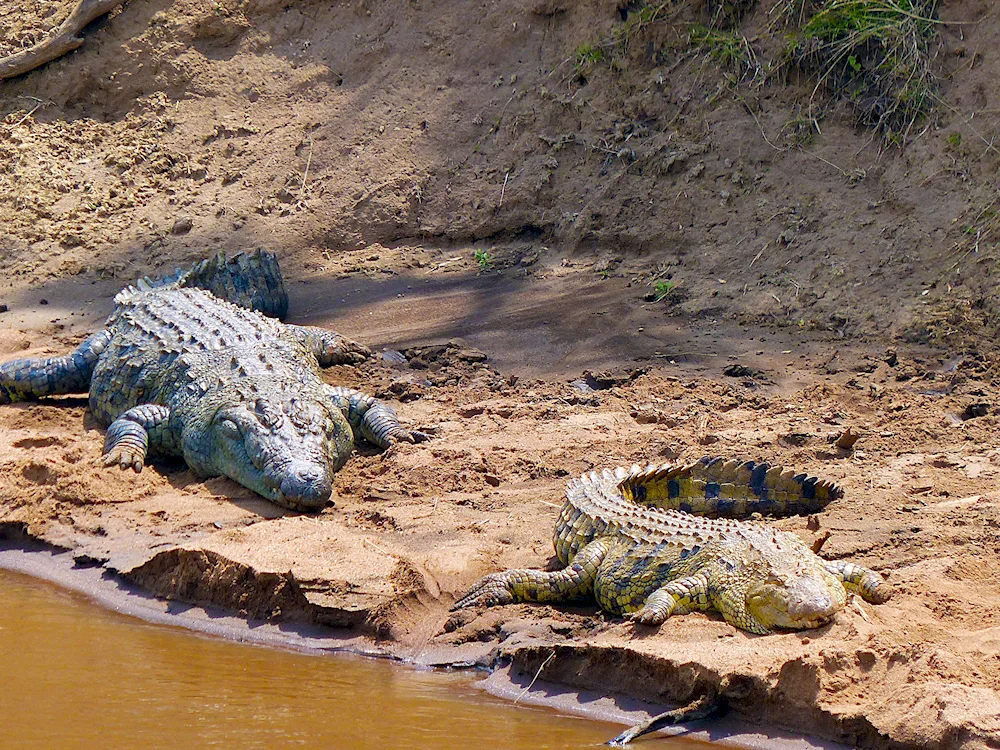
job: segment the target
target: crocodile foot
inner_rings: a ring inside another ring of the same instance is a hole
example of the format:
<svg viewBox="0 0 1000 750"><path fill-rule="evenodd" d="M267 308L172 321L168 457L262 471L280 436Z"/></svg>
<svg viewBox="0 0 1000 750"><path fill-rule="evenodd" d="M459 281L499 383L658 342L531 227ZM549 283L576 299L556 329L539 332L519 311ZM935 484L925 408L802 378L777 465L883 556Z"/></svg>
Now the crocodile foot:
<svg viewBox="0 0 1000 750"><path fill-rule="evenodd" d="M481 579L461 598L451 607L451 611L472 607L486 607L503 605L513 603L515 598L511 585L511 576L505 572L488 575Z"/></svg>

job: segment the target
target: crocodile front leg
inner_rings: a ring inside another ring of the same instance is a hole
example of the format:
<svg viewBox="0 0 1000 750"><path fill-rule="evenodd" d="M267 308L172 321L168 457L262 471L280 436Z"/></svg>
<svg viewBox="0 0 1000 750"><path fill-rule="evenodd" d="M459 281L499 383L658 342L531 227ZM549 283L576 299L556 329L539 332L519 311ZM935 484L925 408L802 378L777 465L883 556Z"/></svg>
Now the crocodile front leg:
<svg viewBox="0 0 1000 750"><path fill-rule="evenodd" d="M626 619L644 625L660 625L673 614L686 614L696 610L707 611L712 605L709 599L709 583L703 576L695 575L671 581L652 593L640 609L626 614ZM612 606L599 601L603 609L614 611Z"/></svg>
<svg viewBox="0 0 1000 750"><path fill-rule="evenodd" d="M399 441L416 443L427 440L429 436L422 432L407 429L401 425L393 409L382 401L355 389L344 387L327 385L326 389L329 396L346 417L356 435L360 434L364 439L381 448L388 448Z"/></svg>
<svg viewBox="0 0 1000 750"><path fill-rule="evenodd" d="M320 366L324 368L339 364L357 364L369 358L372 353L368 347L345 337L335 332L315 326L303 326L286 324L285 329L314 354Z"/></svg>
<svg viewBox="0 0 1000 750"><path fill-rule="evenodd" d="M89 390L91 379L96 363L110 341L110 333L103 330L89 337L75 352L66 356L37 359L20 359L0 365L0 404L31 400L52 395L71 393L84 393Z"/></svg>
<svg viewBox="0 0 1000 750"><path fill-rule="evenodd" d="M523 569L491 574L483 578L468 592L452 606L452 610L476 606L493 606L521 602L556 602L589 597L593 591L598 570L614 541L607 536L591 542L581 549L566 568L555 572Z"/></svg>
<svg viewBox="0 0 1000 750"><path fill-rule="evenodd" d="M170 438L168 421L170 412L169 407L152 404L142 404L126 411L109 426L106 435L103 462L105 466L119 465L122 470L131 468L137 473L141 472L150 444L156 448L167 447L176 442Z"/></svg>

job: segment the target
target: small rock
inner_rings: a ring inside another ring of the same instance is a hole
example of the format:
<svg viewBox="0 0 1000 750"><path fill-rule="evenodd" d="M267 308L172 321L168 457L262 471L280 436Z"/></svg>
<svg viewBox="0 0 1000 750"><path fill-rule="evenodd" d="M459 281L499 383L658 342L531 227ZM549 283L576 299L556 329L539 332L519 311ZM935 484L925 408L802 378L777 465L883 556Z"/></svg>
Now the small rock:
<svg viewBox="0 0 1000 750"><path fill-rule="evenodd" d="M3 313L8 312L8 308L9 309L7 304L0 304L0 313Z"/></svg>
<svg viewBox="0 0 1000 750"><path fill-rule="evenodd" d="M75 232L67 231L60 238L60 244L65 247L76 247L82 244L83 241L81 236Z"/></svg>
<svg viewBox="0 0 1000 750"><path fill-rule="evenodd" d="M729 377L751 377L754 373L753 369L741 364L732 364L723 369L723 375Z"/></svg>
<svg viewBox="0 0 1000 750"><path fill-rule="evenodd" d="M801 447L807 444L813 436L809 433L797 432L792 432L780 437L781 442L794 447Z"/></svg>
<svg viewBox="0 0 1000 750"><path fill-rule="evenodd" d="M80 553L73 557L74 568L90 568L103 566L108 560L107 558L103 558L98 556L94 556L86 553Z"/></svg>
<svg viewBox="0 0 1000 750"><path fill-rule="evenodd" d="M178 235L185 234L193 229L193 220L188 217L183 217L176 220L171 230L171 234Z"/></svg>
<svg viewBox="0 0 1000 750"><path fill-rule="evenodd" d="M677 460L681 454L681 451L668 444L662 446L657 452L657 454L670 460Z"/></svg>
<svg viewBox="0 0 1000 750"><path fill-rule="evenodd" d="M481 415L485 412L485 407L481 406L469 406L458 409L458 414L465 418L469 418Z"/></svg>
<svg viewBox="0 0 1000 750"><path fill-rule="evenodd" d="M49 301L47 299L43 298L39 300L39 304L42 305L48 305L49 303Z"/></svg>
<svg viewBox="0 0 1000 750"><path fill-rule="evenodd" d="M391 367L406 367L407 363L406 357L400 351L389 349L384 349L379 353L379 357L384 364Z"/></svg>
<svg viewBox="0 0 1000 750"><path fill-rule="evenodd" d="M623 256L605 256L597 261L594 267L594 271L600 273L613 271L623 260Z"/></svg>
<svg viewBox="0 0 1000 750"><path fill-rule="evenodd" d="M484 481L489 485L493 487L499 487L501 480L496 476L492 474L484 474Z"/></svg>
<svg viewBox="0 0 1000 750"><path fill-rule="evenodd" d="M394 379L389 385L387 389L389 393L403 403L411 402L420 399L424 394L423 384L428 386L429 382L422 378L422 382L416 382L408 377Z"/></svg>
<svg viewBox="0 0 1000 750"><path fill-rule="evenodd" d="M486 362L488 358L486 354L480 350L473 348L467 348L463 349L459 349L455 354L455 357L460 360L473 363L478 362Z"/></svg>
<svg viewBox="0 0 1000 750"><path fill-rule="evenodd" d="M837 439L835 442L836 447L843 450L852 450L855 444L861 436L852 431L849 426Z"/></svg>

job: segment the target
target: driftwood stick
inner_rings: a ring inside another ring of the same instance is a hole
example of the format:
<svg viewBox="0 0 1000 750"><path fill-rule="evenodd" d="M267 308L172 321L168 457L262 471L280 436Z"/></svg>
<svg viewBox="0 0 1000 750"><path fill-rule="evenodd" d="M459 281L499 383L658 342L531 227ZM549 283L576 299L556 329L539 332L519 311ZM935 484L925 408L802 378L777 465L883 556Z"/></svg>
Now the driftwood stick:
<svg viewBox="0 0 1000 750"><path fill-rule="evenodd" d="M75 8L53 34L32 47L0 59L0 80L22 75L81 46L85 42L80 34L85 27L96 19L123 4L123 0L79 0Z"/></svg>
<svg viewBox="0 0 1000 750"><path fill-rule="evenodd" d="M724 708L723 702L718 698L707 693L686 706L670 710L632 727L623 732L605 744L614 747L623 747L629 744L632 740L665 727L712 717L722 712Z"/></svg>

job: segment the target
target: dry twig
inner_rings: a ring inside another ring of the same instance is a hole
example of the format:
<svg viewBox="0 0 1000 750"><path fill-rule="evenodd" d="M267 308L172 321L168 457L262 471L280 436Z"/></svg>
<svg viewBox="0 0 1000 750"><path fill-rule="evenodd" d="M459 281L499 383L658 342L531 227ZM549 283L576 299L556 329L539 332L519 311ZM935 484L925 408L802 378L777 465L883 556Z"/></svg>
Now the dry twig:
<svg viewBox="0 0 1000 750"><path fill-rule="evenodd" d="M123 4L123 0L80 0L76 6L65 20L52 35L35 45L27 49L0 59L0 80L22 75L46 63L56 59L81 46L85 42L80 34L87 25Z"/></svg>

